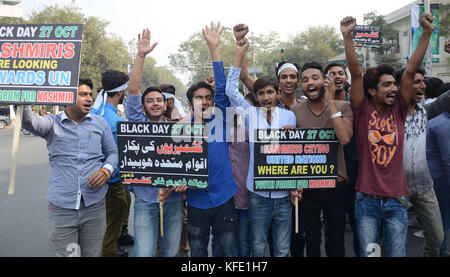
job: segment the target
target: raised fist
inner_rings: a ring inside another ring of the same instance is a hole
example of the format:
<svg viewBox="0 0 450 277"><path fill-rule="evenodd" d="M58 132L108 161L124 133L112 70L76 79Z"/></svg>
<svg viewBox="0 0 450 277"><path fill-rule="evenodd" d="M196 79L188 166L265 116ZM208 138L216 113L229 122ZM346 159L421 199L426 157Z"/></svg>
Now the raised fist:
<svg viewBox="0 0 450 277"><path fill-rule="evenodd" d="M342 34L351 34L356 25L356 19L352 17L346 17L340 21L340 27Z"/></svg>
<svg viewBox="0 0 450 277"><path fill-rule="evenodd" d="M233 27L233 32L234 36L236 39L236 41L238 41L244 38L249 31L249 29L247 25L243 24L239 24Z"/></svg>

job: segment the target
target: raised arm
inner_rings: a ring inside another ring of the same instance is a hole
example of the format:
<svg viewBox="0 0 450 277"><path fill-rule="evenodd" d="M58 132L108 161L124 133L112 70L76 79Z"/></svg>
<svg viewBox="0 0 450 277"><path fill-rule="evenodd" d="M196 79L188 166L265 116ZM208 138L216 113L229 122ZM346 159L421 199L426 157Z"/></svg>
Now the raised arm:
<svg viewBox="0 0 450 277"><path fill-rule="evenodd" d="M220 40L220 37L225 27L221 27L220 23L218 23L215 27L212 21L211 24L211 28L208 28L208 26L204 26L206 27L202 30L202 33L210 51L212 62L220 62L220 57L218 49L219 44Z"/></svg>
<svg viewBox="0 0 450 277"><path fill-rule="evenodd" d="M247 39L245 37L239 41L237 41L236 52L228 77L226 88L226 94L229 98L231 103L234 107L240 107L247 108L251 106L240 93L238 89L238 84L242 59L245 55L245 53L248 49L249 44Z"/></svg>
<svg viewBox="0 0 450 277"><path fill-rule="evenodd" d="M210 51L213 66L214 74L215 92L214 99L216 106L224 112L226 107L230 106L229 100L225 93L226 82L224 69L220 57L218 49L220 41L220 37L223 32L224 28L218 23L215 27L212 21L211 24L211 28L205 27L202 31L202 33Z"/></svg>
<svg viewBox="0 0 450 277"><path fill-rule="evenodd" d="M255 81L250 75L248 72L246 54L246 52L242 58L241 69L240 78L241 80L250 92L253 92L253 88ZM244 39L249 30L248 26L244 24L239 24L233 27L233 33L236 40L237 41Z"/></svg>
<svg viewBox="0 0 450 277"><path fill-rule="evenodd" d="M403 74L400 84L400 92L408 104L410 102L412 96L416 93L413 87L415 75L423 60L428 47L429 41L432 33L434 29L433 18L432 14L426 14L425 11L419 21L423 29L423 32L420 38L418 45L416 49L413 53L411 57Z"/></svg>
<svg viewBox="0 0 450 277"><path fill-rule="evenodd" d="M140 84L142 76L143 67L146 55L148 54L156 47L157 43L154 43L152 46L150 43L151 37L151 33L149 29L144 29L142 33L138 35L138 52L134 64L134 66L131 72L128 94L133 95L138 95L140 88Z"/></svg>
<svg viewBox="0 0 450 277"><path fill-rule="evenodd" d="M351 93L350 97L352 106L356 108L360 106L364 98L363 80L363 76L361 67L359 61L353 42L352 33L356 25L356 19L352 17L346 17L340 21L340 28L343 36L345 49L345 53L349 69L351 76Z"/></svg>

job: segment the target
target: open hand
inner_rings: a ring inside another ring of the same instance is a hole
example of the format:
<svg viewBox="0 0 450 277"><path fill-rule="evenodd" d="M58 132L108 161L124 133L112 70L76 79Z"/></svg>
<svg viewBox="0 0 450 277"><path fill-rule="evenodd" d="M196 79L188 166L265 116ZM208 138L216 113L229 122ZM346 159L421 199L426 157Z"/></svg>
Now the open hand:
<svg viewBox="0 0 450 277"><path fill-rule="evenodd" d="M151 43L151 33L149 29L148 28L143 30L142 35L140 33L138 36L138 55L140 56L144 56L151 52L155 48L158 43L157 42L152 45L150 45Z"/></svg>
<svg viewBox="0 0 450 277"><path fill-rule="evenodd" d="M208 44L209 45L214 47L218 47L219 43L220 37L224 29L225 28L220 25L220 21L215 27L212 21L211 23L211 28L208 28L208 26L205 26L205 27L202 31L204 38Z"/></svg>

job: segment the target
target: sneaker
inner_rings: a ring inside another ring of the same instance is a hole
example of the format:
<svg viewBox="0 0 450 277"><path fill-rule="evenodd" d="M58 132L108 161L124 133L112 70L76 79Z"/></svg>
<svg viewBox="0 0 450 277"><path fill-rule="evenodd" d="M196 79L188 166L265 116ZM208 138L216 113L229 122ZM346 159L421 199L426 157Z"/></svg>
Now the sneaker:
<svg viewBox="0 0 450 277"><path fill-rule="evenodd" d="M420 238L424 238L424 234L423 230L422 230L415 232L413 235L416 237Z"/></svg>
<svg viewBox="0 0 450 277"><path fill-rule="evenodd" d="M134 245L134 237L127 233L127 232L123 232L125 233L122 233L118 240L118 244L121 246L130 246Z"/></svg>

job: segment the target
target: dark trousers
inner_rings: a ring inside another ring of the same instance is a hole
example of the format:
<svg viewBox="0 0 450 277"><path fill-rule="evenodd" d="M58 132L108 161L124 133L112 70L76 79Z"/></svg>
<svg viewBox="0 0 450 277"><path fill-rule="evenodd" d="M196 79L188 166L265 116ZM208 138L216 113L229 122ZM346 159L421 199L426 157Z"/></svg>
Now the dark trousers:
<svg viewBox="0 0 450 277"><path fill-rule="evenodd" d="M338 182L335 189L314 189L306 190L303 195L301 214L306 234L306 251L308 257L321 257L321 252L320 245L321 243L322 231L321 212L326 219L326 241L325 245L327 256L332 257L345 257L345 241L346 207L346 195L344 182Z"/></svg>
<svg viewBox="0 0 450 277"><path fill-rule="evenodd" d="M350 183L349 184L345 184L346 188L347 198L347 210L346 212L348 216L350 226L352 231L353 241L353 248L355 256L358 257L360 256L359 247L359 241L358 237L356 220L355 215L355 198L356 194L355 185Z"/></svg>
<svg viewBox="0 0 450 277"><path fill-rule="evenodd" d="M128 215L129 207L131 201L127 196L128 192L126 186L119 183L112 183L108 185L108 190L105 198L106 204L106 230L103 241L102 252L102 257L116 257L116 245L117 241L121 234L124 220Z"/></svg>
<svg viewBox="0 0 450 277"><path fill-rule="evenodd" d="M208 257L208 253L207 249L211 232L214 234L215 242L220 249L223 256L228 257L237 257L237 241L236 237L237 225L237 216L234 204L234 200L232 197L230 200L218 207L207 209L200 209L188 205L187 212L187 226L188 240L190 248L191 257Z"/></svg>
<svg viewBox="0 0 450 277"><path fill-rule="evenodd" d="M295 207L293 207L292 212L293 217L292 228L291 246L290 249L291 253L291 257L304 257L304 250L306 242L306 236L303 221L301 214L302 207L302 203L301 200L298 204L298 233L295 232Z"/></svg>

